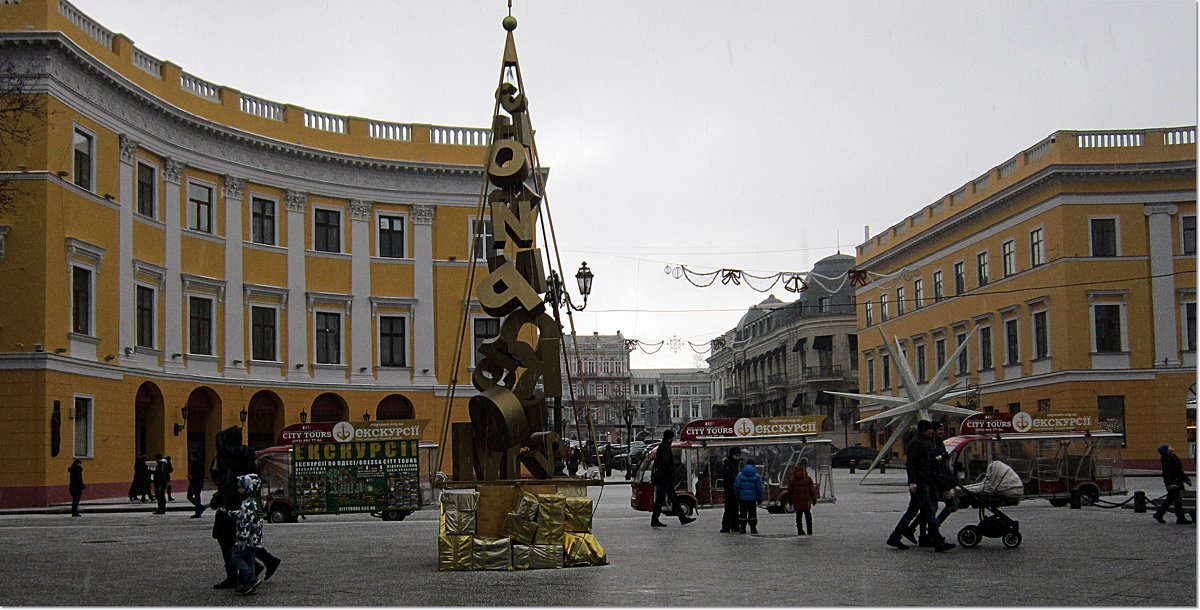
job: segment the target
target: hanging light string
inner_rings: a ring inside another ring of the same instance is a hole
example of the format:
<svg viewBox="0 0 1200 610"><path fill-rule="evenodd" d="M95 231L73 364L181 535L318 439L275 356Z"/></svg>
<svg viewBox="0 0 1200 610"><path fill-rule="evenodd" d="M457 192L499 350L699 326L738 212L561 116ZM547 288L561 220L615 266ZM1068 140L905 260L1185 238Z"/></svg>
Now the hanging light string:
<svg viewBox="0 0 1200 610"><path fill-rule="evenodd" d="M675 279L685 279L694 286L703 288L711 286L719 279L722 285L745 285L758 292L767 293L780 283L787 292L802 293L808 290L810 282L831 293L839 292L848 282L851 286L874 287L878 285L886 285L899 276L909 280L915 272L906 267L890 273L881 273L851 269L842 275L828 276L811 271L805 272L779 272L768 275L758 275L736 268L722 268L711 271L700 271L681 265L666 265L664 272Z"/></svg>

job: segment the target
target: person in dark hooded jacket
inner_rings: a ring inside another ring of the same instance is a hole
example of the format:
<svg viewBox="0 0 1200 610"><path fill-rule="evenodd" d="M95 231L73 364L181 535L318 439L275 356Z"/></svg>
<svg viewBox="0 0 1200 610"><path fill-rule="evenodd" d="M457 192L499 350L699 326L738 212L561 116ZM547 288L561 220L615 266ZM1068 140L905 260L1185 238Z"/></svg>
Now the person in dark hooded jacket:
<svg viewBox="0 0 1200 610"><path fill-rule="evenodd" d="M1152 517L1160 523L1165 523L1163 517L1173 504L1177 524L1184 525L1192 523L1187 518L1183 508L1182 496L1183 486L1191 483L1190 479L1184 472L1182 463L1170 445L1164 444L1159 447L1160 459L1163 480L1167 491L1167 495Z"/></svg>
<svg viewBox="0 0 1200 610"><path fill-rule="evenodd" d="M722 461L722 467L724 498L724 511L720 533L734 533L738 527L739 502L734 489L736 478L741 469L741 451L739 447L734 447L729 450L728 456Z"/></svg>
<svg viewBox="0 0 1200 610"><path fill-rule="evenodd" d="M236 535L236 525L230 511L236 511L241 505L238 478L243 475L256 473L255 452L252 447L241 444L241 427L231 426L216 435L217 456L210 472L213 482L218 486L210 501L210 507L216 511L212 533L212 537L218 541L222 555L226 576L225 580L213 585L213 589L228 589L238 586L238 571L232 559ZM260 546L255 548L255 557L265 565L264 580L269 579L278 567L281 560L273 556Z"/></svg>
<svg viewBox="0 0 1200 610"><path fill-rule="evenodd" d="M739 533L745 533L748 524L751 534L757 534L757 505L763 498L763 482L752 460L748 460L735 480L734 486L739 502Z"/></svg>

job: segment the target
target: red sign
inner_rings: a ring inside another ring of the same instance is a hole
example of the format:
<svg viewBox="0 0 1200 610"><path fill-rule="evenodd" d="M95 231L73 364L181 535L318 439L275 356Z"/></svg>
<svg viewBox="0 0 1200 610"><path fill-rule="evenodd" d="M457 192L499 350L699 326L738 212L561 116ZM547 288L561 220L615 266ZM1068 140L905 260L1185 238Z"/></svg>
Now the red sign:
<svg viewBox="0 0 1200 610"><path fill-rule="evenodd" d="M419 439L425 426L430 420L382 420L376 421L303 423L286 426L277 436L277 445L287 445L307 443L323 443L336 442L396 440L407 439Z"/></svg>
<svg viewBox="0 0 1200 610"><path fill-rule="evenodd" d="M960 426L960 435L970 435L1004 433L1010 433L1014 431L1013 424L1014 413L982 412L967 417Z"/></svg>
<svg viewBox="0 0 1200 610"><path fill-rule="evenodd" d="M276 445L287 445L316 442L334 442L332 431L337 422L320 422L312 423L292 424L283 428L277 436Z"/></svg>
<svg viewBox="0 0 1200 610"><path fill-rule="evenodd" d="M685 425L680 432L679 440L686 441L716 438L789 436L818 433L826 416L788 416L782 417L748 418L732 418L697 420Z"/></svg>

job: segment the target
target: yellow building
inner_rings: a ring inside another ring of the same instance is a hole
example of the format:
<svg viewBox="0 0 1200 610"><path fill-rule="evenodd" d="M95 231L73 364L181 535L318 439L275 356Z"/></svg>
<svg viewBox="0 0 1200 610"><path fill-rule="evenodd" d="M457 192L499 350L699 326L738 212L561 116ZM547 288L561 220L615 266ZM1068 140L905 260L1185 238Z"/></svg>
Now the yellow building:
<svg viewBox="0 0 1200 610"><path fill-rule="evenodd" d="M26 145L8 141L0 176L18 191L14 206L0 215L0 409L6 439L0 446L0 507L43 505L66 499L67 469L74 457L83 458L88 497L125 496L139 453L173 455L177 480L185 477L188 455L208 464L216 431L245 422L251 444L269 446L284 426L300 422L408 418L430 419L425 438L438 441L456 354L461 352L453 421L465 421L473 349L496 328L472 299L464 318L464 291L472 257L490 251L491 223L478 207L488 133L483 129L393 123L324 113L259 98L203 80L139 49L124 35L112 33L63 0L0 3L0 53L45 107L45 122L27 117L34 138ZM467 319L462 349L456 349L462 320Z"/></svg>
<svg viewBox="0 0 1200 610"><path fill-rule="evenodd" d="M1195 457L1196 307L1196 127L1101 132L1059 131L858 246L858 267L870 282L857 290L861 392L899 395L900 375L882 346L897 337L917 381L927 381L969 335L969 346L951 369L951 380L978 386L980 410L1091 414L1104 427L1126 433L1126 466L1158 468L1157 446L1167 442Z"/></svg>

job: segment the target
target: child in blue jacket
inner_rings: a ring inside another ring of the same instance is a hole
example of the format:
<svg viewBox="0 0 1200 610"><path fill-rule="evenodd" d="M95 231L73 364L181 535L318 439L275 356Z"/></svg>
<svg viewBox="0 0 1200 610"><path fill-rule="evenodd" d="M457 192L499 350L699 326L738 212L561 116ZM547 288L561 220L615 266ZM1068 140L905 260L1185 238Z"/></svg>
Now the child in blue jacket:
<svg viewBox="0 0 1200 610"><path fill-rule="evenodd" d="M747 460L742 470L737 476L734 483L734 490L739 501L739 533L746 533L746 526L749 524L751 534L757 534L757 504L762 501L763 493L763 484L762 479L754 465L753 460Z"/></svg>

